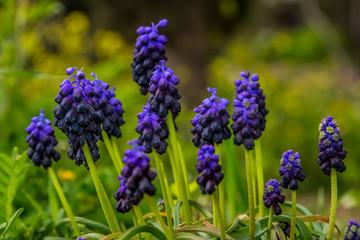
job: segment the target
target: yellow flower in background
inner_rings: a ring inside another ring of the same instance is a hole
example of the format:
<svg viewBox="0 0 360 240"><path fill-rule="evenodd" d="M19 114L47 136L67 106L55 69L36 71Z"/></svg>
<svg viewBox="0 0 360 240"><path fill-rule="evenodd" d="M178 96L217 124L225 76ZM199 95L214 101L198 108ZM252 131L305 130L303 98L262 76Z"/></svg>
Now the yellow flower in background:
<svg viewBox="0 0 360 240"><path fill-rule="evenodd" d="M75 173L73 171L64 169L59 169L57 173L58 177L62 180L65 181L71 181L75 179L76 177Z"/></svg>

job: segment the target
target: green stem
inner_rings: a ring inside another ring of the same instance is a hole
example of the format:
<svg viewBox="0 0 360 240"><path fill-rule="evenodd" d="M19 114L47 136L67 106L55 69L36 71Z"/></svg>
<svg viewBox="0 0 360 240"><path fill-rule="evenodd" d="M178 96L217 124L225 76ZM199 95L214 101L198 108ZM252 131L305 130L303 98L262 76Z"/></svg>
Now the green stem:
<svg viewBox="0 0 360 240"><path fill-rule="evenodd" d="M119 166L120 166L120 169L123 169L124 165L122 161L122 160L118 146L117 141L118 140L114 137L111 138L111 139L113 150L115 156Z"/></svg>
<svg viewBox="0 0 360 240"><path fill-rule="evenodd" d="M216 202L215 204L214 198L212 198L213 214L213 225L217 227L218 227L218 216Z"/></svg>
<svg viewBox="0 0 360 240"><path fill-rule="evenodd" d="M183 152L179 142L177 142L177 144L179 152L180 159L182 170L184 174L184 178L185 182L186 191L188 199L190 198L189 182L188 177L186 165L183 155Z"/></svg>
<svg viewBox="0 0 360 240"><path fill-rule="evenodd" d="M268 221L267 240L270 240L271 238L272 222L273 222L274 210L273 206L271 206L270 209L269 217Z"/></svg>
<svg viewBox="0 0 360 240"><path fill-rule="evenodd" d="M172 210L174 206L174 202L170 187L170 185L169 184L166 176L164 167L162 162L160 162L161 171L165 174L164 176L164 180L167 191L170 207Z"/></svg>
<svg viewBox="0 0 360 240"><path fill-rule="evenodd" d="M75 234L77 237L80 236L80 232L78 226L76 222L73 214L68 202L63 192L59 182L54 171L52 167L50 167L48 168L49 174L50 176L56 191L65 210L69 218L73 228L74 228Z"/></svg>
<svg viewBox="0 0 360 240"><path fill-rule="evenodd" d="M173 235L169 230L165 224L165 223L162 217L159 213L157 208L154 203L152 199L148 194L144 194L144 195L149 206L151 210L155 215L157 219L167 238L168 239L174 239L173 236Z"/></svg>
<svg viewBox="0 0 360 240"><path fill-rule="evenodd" d="M331 169L331 204L329 222L328 231L326 236L326 240L331 240L333 237L334 230L336 217L337 205L337 174L335 170L333 169Z"/></svg>
<svg viewBox="0 0 360 240"><path fill-rule="evenodd" d="M171 112L170 114L169 112L167 120L167 125L169 129L169 136L171 143L172 149L174 153L175 163L175 168L178 172L178 178L179 182L178 183L178 187L180 187L180 194L183 201L184 208L185 214L185 222L187 226L191 225L191 223L192 217L187 195L186 190L185 182L181 164L179 157L179 153L176 136L176 133L172 116Z"/></svg>
<svg viewBox="0 0 360 240"><path fill-rule="evenodd" d="M119 232L120 232L120 229L115 215L109 199L101 182L97 173L97 171L92 157L89 149L87 143L84 144L83 151L87 162L89 167L90 173L94 183L99 199L101 205L107 221L109 225L110 229L112 233Z"/></svg>
<svg viewBox="0 0 360 240"><path fill-rule="evenodd" d="M220 212L222 216L224 221L226 222L226 218L225 203L225 195L224 182L225 178L220 182L219 187L219 196ZM223 163L222 160L220 148L218 144L215 144L215 153L219 155L219 163L222 167L224 169Z"/></svg>
<svg viewBox="0 0 360 240"><path fill-rule="evenodd" d="M262 194L263 196L264 182L263 167L262 158L262 154L261 143L260 139L256 141L255 148L256 161L257 177L258 189L258 193L259 213L259 217L263 217L264 215L264 206L263 199Z"/></svg>
<svg viewBox="0 0 360 240"><path fill-rule="evenodd" d="M221 212L220 208L220 204L217 191L214 191L212 195L213 201L213 203L216 209L218 221L219 227L220 228L221 240L225 240L226 239L225 230L225 222L223 221Z"/></svg>
<svg viewBox="0 0 360 240"><path fill-rule="evenodd" d="M118 175L120 175L121 169L121 168L118 161L117 160L111 143L107 133L104 131L102 131L102 136L104 140L105 145L109 153L110 157L111 158L116 170Z"/></svg>
<svg viewBox="0 0 360 240"><path fill-rule="evenodd" d="M255 158L255 151L251 151L250 158L251 156L252 173L252 181L253 189L254 207L258 206L257 205L257 189L256 180L257 172L255 168L252 166L256 166L255 163L256 165Z"/></svg>
<svg viewBox="0 0 360 240"><path fill-rule="evenodd" d="M145 221L143 217L143 215L139 206L137 206L133 205L132 208L134 212L134 214L139 224L137 225L146 225ZM145 233L145 239L147 240L151 240L151 234ZM140 236L140 240L141 238L141 234L139 234ZM137 226L136 224L135 226Z"/></svg>
<svg viewBox="0 0 360 240"><path fill-rule="evenodd" d="M296 190L292 190L292 206L291 219L290 236L290 240L294 240L295 238L295 231L296 215Z"/></svg>
<svg viewBox="0 0 360 240"><path fill-rule="evenodd" d="M247 180L248 192L249 212L249 236L250 240L254 240L255 238L255 216L254 201L253 192L254 192L253 188L252 173L251 158L251 154L249 150L245 149L245 156L246 166Z"/></svg>
<svg viewBox="0 0 360 240"><path fill-rule="evenodd" d="M162 168L159 155L157 153L153 153L157 170L158 170L159 178L162 192L165 204L165 208L166 212L168 225L170 230L171 234L173 234L173 227L171 213L171 207L169 202L168 193L169 190L168 190L164 179L166 178L165 171L164 173Z"/></svg>

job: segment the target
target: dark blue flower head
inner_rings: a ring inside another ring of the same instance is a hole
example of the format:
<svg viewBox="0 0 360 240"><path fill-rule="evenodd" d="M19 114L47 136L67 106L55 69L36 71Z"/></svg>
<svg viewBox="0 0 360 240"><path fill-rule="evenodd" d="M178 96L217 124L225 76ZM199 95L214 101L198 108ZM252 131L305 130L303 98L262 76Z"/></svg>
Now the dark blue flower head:
<svg viewBox="0 0 360 240"><path fill-rule="evenodd" d="M244 144L245 148L249 150L254 149L254 140L259 138L265 128L265 124L266 122L265 117L268 113L268 111L265 107L265 97L258 81L259 79L258 74L253 74L250 78L250 72L241 72L240 75L244 78L235 80L236 89L235 98L233 102L233 116L232 114L233 124L231 125L234 135L234 144L239 145Z"/></svg>
<svg viewBox="0 0 360 240"><path fill-rule="evenodd" d="M285 199L285 196L281 195L281 189L282 191L280 184L277 180L273 179L271 179L266 183L263 197L264 203L264 204L267 208L271 208L269 207L273 206L275 215L278 215L282 213L282 210L278 203L284 203Z"/></svg>
<svg viewBox="0 0 360 240"><path fill-rule="evenodd" d="M115 192L114 197L117 201L116 210L119 212L124 214L125 213L131 210L132 204L130 200L130 198L126 193L126 184L124 180L123 176L119 175L118 179L120 182L120 187L116 193Z"/></svg>
<svg viewBox="0 0 360 240"><path fill-rule="evenodd" d="M109 137L113 136L117 138L121 137L122 135L120 128L120 126L124 125L123 115L124 111L122 107L121 102L115 98L115 94L114 92L115 88L110 89L108 84L104 82L97 78L97 76L93 73L90 74L96 79L90 83L94 86L94 99L99 105L97 112L101 119L101 123L103 130L107 133Z"/></svg>
<svg viewBox="0 0 360 240"><path fill-rule="evenodd" d="M151 94L148 101L150 105L152 111L162 118L166 117L170 110L172 114L174 120L181 110L181 106L178 101L181 97L176 86L180 82L178 78L175 76L173 71L165 66L165 61L161 59L160 64L162 65L156 65L151 80L149 90Z"/></svg>
<svg viewBox="0 0 360 240"><path fill-rule="evenodd" d="M348 223L349 223L345 236L344 240L360 240L360 235L359 222L358 224L357 220L349 220Z"/></svg>
<svg viewBox="0 0 360 240"><path fill-rule="evenodd" d="M208 91L213 95L209 98L206 98L199 107L195 108L193 112L198 113L191 121L193 128L191 128L191 131L194 136L192 140L196 147L200 147L206 144L222 143L223 139L227 139L231 137L231 132L228 126L230 116L226 108L229 103L228 99L216 97L217 90L216 88L212 89L208 87Z"/></svg>
<svg viewBox="0 0 360 240"><path fill-rule="evenodd" d="M157 153L161 154L165 153L168 145L166 139L168 136L169 132L164 118L161 118L156 114L151 111L149 103L145 106L143 106L143 111L137 115L139 124L136 128L136 130L140 135L138 139L138 145L144 146L145 148L144 152L148 153L152 153L152 148L156 149Z"/></svg>
<svg viewBox="0 0 360 240"><path fill-rule="evenodd" d="M215 190L215 185L218 185L220 183L224 176L221 171L222 167L219 164L219 156L215 154L215 148L211 145L203 145L198 151L198 162L196 165L196 169L199 174L196 180L200 187L202 194L212 194Z"/></svg>
<svg viewBox="0 0 360 240"><path fill-rule="evenodd" d="M100 122L101 124L101 117L98 112L99 105L93 98L96 93L94 87L89 80L85 78L85 74L76 68L68 68L66 72L71 75L76 69L77 73L64 80L60 85L60 90L54 101L58 104L53 111L55 117L54 124L56 126L65 133L69 140L70 150L66 153L70 159L75 159L75 163L78 165L83 165L88 168L82 149L86 141L88 144L92 157L94 161L98 160L100 156L98 152L98 147L96 143L100 137L101 131Z"/></svg>
<svg viewBox="0 0 360 240"><path fill-rule="evenodd" d="M305 178L305 176L302 171L301 161L300 159L300 155L297 151L294 155L292 150L287 150L289 151L284 152L281 159L281 166L283 166L279 168L279 172L282 177L281 186L284 188L288 188L293 190L297 190L298 189L298 185L297 180L301 182L303 182Z"/></svg>
<svg viewBox="0 0 360 240"><path fill-rule="evenodd" d="M138 205L143 197L143 194L154 195L156 190L152 182L155 178L157 174L150 169L150 163L149 165L150 158L142 152L145 152L145 147L137 145L137 140L129 142L129 143L133 148L126 150L124 154L123 162L125 165L121 173L124 182L121 186L119 190L124 191L130 202L134 205ZM122 190L121 189L124 185L126 188Z"/></svg>
<svg viewBox="0 0 360 240"><path fill-rule="evenodd" d="M326 175L330 175L332 167L341 173L346 170L346 167L342 160L346 157L347 153L343 148L343 140L340 133L340 130L335 121L331 116L326 117L328 118L324 118L319 126L319 130L320 132L318 148L320 152L318 156L319 158L317 161L320 166L322 170Z"/></svg>
<svg viewBox="0 0 360 240"><path fill-rule="evenodd" d="M165 46L168 41L164 35L159 35L158 27L165 27L167 24L167 19L159 20L159 23L155 25L152 22L152 26L140 27L137 29L137 33L141 35L136 39L135 48L133 52L134 57L132 63L131 63L133 79L136 82L140 85L140 92L145 95L147 94L151 77L156 65L162 60L166 61L167 59L165 52Z"/></svg>
<svg viewBox="0 0 360 240"><path fill-rule="evenodd" d="M56 161L60 159L61 155L54 148L58 143L54 135L54 130L51 126L51 121L45 118L45 114L43 113L43 109L40 110L40 115L32 118L31 123L25 130L29 135L25 138L29 146L29 150L27 152L28 157L32 160L35 166L39 166L41 165L46 169L52 165L52 159Z"/></svg>

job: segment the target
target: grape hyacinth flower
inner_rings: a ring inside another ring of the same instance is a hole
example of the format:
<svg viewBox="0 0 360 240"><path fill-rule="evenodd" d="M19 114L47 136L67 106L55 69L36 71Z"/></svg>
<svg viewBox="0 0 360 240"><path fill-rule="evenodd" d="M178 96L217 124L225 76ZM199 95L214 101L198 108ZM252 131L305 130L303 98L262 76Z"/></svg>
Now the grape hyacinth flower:
<svg viewBox="0 0 360 240"><path fill-rule="evenodd" d="M68 157L75 160L76 165L83 165L88 168L82 148L87 141L93 160L95 161L99 159L100 155L98 152L99 148L96 144L101 134L101 129L100 125L101 121L101 117L97 111L99 109L99 105L93 98L95 94L95 91L93 86L89 80L85 78L85 74L76 68L69 68L66 71L69 75L73 73L75 69L77 70L77 74L71 76L60 84L60 90L54 101L58 104L53 111L55 117L54 124L56 126L65 133L69 140L70 149L67 153ZM71 81L72 77L76 80Z"/></svg>
<svg viewBox="0 0 360 240"><path fill-rule="evenodd" d="M119 139L122 135L120 128L120 126L124 125L123 115L124 111L121 104L119 100L115 98L116 94L114 92L115 88L110 89L108 84L104 82L97 78L97 76L93 73L90 74L96 79L90 83L94 86L94 99L99 105L97 112L100 116L103 130L108 134L109 138L113 136Z"/></svg>
<svg viewBox="0 0 360 240"><path fill-rule="evenodd" d="M343 164L343 159L346 157L347 153L343 148L343 140L341 136L339 127L335 121L331 116L326 117L328 118L324 118L319 126L319 130L320 132L318 148L320 152L318 156L319 156L318 163L321 167L321 169L326 175L330 175L332 167L341 173L345 171L346 167L344 163Z"/></svg>
<svg viewBox="0 0 360 240"><path fill-rule="evenodd" d="M286 222L278 222L278 225L286 237L290 237L290 225L291 227L290 223ZM280 236L279 238L278 234L276 234L278 240L280 240Z"/></svg>
<svg viewBox="0 0 360 240"><path fill-rule="evenodd" d="M143 106L143 111L137 115L139 124L136 128L136 132L140 134L138 140L138 144L145 148L144 152L148 153L152 153L152 148L155 148L157 153L161 154L165 153L168 145L165 139L169 136L169 131L166 124L166 120L163 118L161 118L156 114L151 111L149 103L145 106Z"/></svg>
<svg viewBox="0 0 360 240"><path fill-rule="evenodd" d="M219 155L214 154L216 149L211 145L203 145L198 151L198 162L196 165L196 169L199 174L196 180L200 187L202 194L212 194L215 190L215 185L218 185L221 181L225 175L221 171L222 167L218 164L219 160Z"/></svg>
<svg viewBox="0 0 360 240"><path fill-rule="evenodd" d="M28 157L32 160L35 166L39 166L41 165L46 169L52 165L52 159L57 162L61 156L59 152L57 152L54 148L58 143L54 135L54 130L51 126L51 121L45 118L45 115L42 108L40 111L40 115L32 118L31 124L24 130L29 134L25 141L29 144L29 149L27 152Z"/></svg>
<svg viewBox="0 0 360 240"><path fill-rule="evenodd" d="M153 22L151 26L142 26L137 29L137 33L141 35L137 39L135 44L135 48L133 52L134 57L132 63L131 63L133 79L136 82L140 85L140 90L141 94L146 95L149 87L149 83L156 65L162 60L166 61L167 59L165 52L165 46L168 41L164 35L159 35L158 27L166 27L167 23L167 19L160 20L155 26Z"/></svg>
<svg viewBox="0 0 360 240"><path fill-rule="evenodd" d="M280 175L282 176L281 187L296 190L298 189L298 184L297 179L301 182L303 182L305 178L305 174L302 173L302 169L300 157L300 155L297 151L294 155L292 150L287 150L289 151L284 152L281 159L281 166L279 170Z"/></svg>
<svg viewBox="0 0 360 240"><path fill-rule="evenodd" d="M145 152L145 147L137 145L137 140L128 142L129 146L130 145L134 147L125 151L124 155L123 162L125 166L121 172L121 177L119 177L121 187L120 187L118 191L114 196L117 201L118 199L117 210L123 213L130 210L128 203L129 202L134 205L138 205L143 197L143 194L147 194L151 196L155 194L156 190L154 186L150 181L154 180L157 174L150 169L150 163L149 165L150 158L142 152Z"/></svg>
<svg viewBox="0 0 360 240"><path fill-rule="evenodd" d="M348 222L349 224L345 235L344 240L360 240L360 235L359 222L358 224L357 220L349 220Z"/></svg>
<svg viewBox="0 0 360 240"><path fill-rule="evenodd" d="M216 96L217 88L212 89L208 87L208 92L212 94L211 98L206 98L199 107L195 108L193 112L198 113L191 121L193 128L191 128L191 131L194 136L192 141L196 147L200 147L207 144L211 145L215 143L221 143L223 139L227 139L231 137L231 132L228 126L230 116L226 109L227 105L230 104L228 100L224 98L220 98Z"/></svg>
<svg viewBox="0 0 360 240"><path fill-rule="evenodd" d="M281 188L280 184L277 180L273 179L271 179L266 183L263 197L264 203L264 205L268 208L273 207L274 209L274 214L277 215L281 214L282 212L282 210L278 203L284 203L285 199L285 196L281 195Z"/></svg>
<svg viewBox="0 0 360 240"><path fill-rule="evenodd" d="M150 105L152 111L162 118L166 117L169 111L171 111L174 120L178 115L181 110L181 106L178 101L181 97L176 86L180 81L174 74L173 70L165 66L165 61L161 59L160 64L162 65L156 65L151 79L150 86L148 90L151 94L148 101Z"/></svg>

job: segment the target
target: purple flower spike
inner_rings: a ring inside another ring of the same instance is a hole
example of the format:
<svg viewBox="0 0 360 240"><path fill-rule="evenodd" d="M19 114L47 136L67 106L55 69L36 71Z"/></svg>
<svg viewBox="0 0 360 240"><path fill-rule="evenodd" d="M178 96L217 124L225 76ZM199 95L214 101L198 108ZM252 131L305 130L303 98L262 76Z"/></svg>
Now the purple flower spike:
<svg viewBox="0 0 360 240"><path fill-rule="evenodd" d="M140 90L141 94L146 95L148 91L149 85L150 80L152 76L152 72L155 70L155 66L158 64L160 60L167 60L165 53L165 46L168 40L164 35L159 35L158 27L165 27L167 24L167 19L159 20L159 23L155 25L144 27L139 27L137 31L140 35L137 39L135 45L135 49L133 52L134 57L132 63L131 63L133 79L136 82L140 85Z"/></svg>
<svg viewBox="0 0 360 240"><path fill-rule="evenodd" d="M235 80L236 91L235 95L234 104L234 109L233 113L232 118L234 122L231 126L234 134L234 144L239 145L244 144L245 148L249 150L254 149L254 140L258 139L262 135L262 131L264 131L266 122L265 117L268 113L268 111L265 107L265 95L263 95L263 91L260 87L258 74L254 74L250 77L250 72L245 71L240 73L243 79L239 79Z"/></svg>
<svg viewBox="0 0 360 240"><path fill-rule="evenodd" d="M71 76L60 84L60 90L58 95L56 96L55 101L58 104L53 111L55 117L54 124L56 126L65 133L69 140L70 149L67 153L68 157L75 160L76 165L83 165L88 168L82 148L87 141L93 160L95 161L99 159L100 155L98 152L99 148L96 144L101 134L101 129L100 125L101 121L101 117L98 111L99 105L93 98L95 91L94 87L89 80L85 78L85 74L80 70L77 69L77 74ZM71 81L73 77L75 80Z"/></svg>
<svg viewBox="0 0 360 240"><path fill-rule="evenodd" d="M194 136L192 141L196 147L200 147L206 144L222 143L223 139L227 139L231 137L231 132L228 126L230 116L226 108L229 103L228 99L216 97L217 90L216 88L212 89L208 87L208 91L213 95L211 97L204 100L200 106L194 109L194 113L199 113L190 121L194 128L191 128L191 131Z"/></svg>
<svg viewBox="0 0 360 240"><path fill-rule="evenodd" d="M297 151L294 155L292 150L288 150L288 151L283 153L281 160L281 166L283 167L280 167L279 172L282 177L281 186L284 188L288 188L293 190L297 190L298 189L298 185L297 180L301 182L303 182L305 178L305 176L302 172L301 160L300 159L300 155Z"/></svg>
<svg viewBox="0 0 360 240"><path fill-rule="evenodd" d="M344 240L360 240L360 235L359 222L358 224L357 220L349 220L348 222L349 224L345 235Z"/></svg>
<svg viewBox="0 0 360 240"><path fill-rule="evenodd" d="M275 215L278 215L282 213L282 210L278 203L284 203L285 199L285 196L281 195L281 188L280 184L277 180L273 179L271 179L266 183L263 197L264 203L264 204L267 208L271 208L269 207L273 206Z"/></svg>
<svg viewBox="0 0 360 240"><path fill-rule="evenodd" d="M138 140L128 142L134 148L126 150L124 154L123 162L125 166L121 172L121 176L119 176L120 183L120 187L118 191L114 194L114 198L118 201L116 208L119 212L123 213L128 212L131 208L131 204L138 205L143 197L143 194L147 194L153 196L156 191L155 187L152 183L156 176L156 172L152 171L149 164L150 158L144 154L145 147L136 145Z"/></svg>
<svg viewBox="0 0 360 240"><path fill-rule="evenodd" d="M218 164L219 160L219 156L214 154L216 149L211 145L203 145L198 151L198 162L196 165L196 169L199 174L196 180L200 187L202 194L212 194L215 190L215 185L218 185L220 183L224 176L221 171L222 167Z"/></svg>
<svg viewBox="0 0 360 240"><path fill-rule="evenodd" d="M160 62L161 65L156 65L151 80L149 91L151 94L148 101L150 105L152 111L162 118L166 117L169 111L171 111L173 119L175 119L181 110L181 106L178 101L181 97L176 86L180 81L174 74L172 70L164 65L166 61L162 60Z"/></svg>
<svg viewBox="0 0 360 240"><path fill-rule="evenodd" d="M326 175L330 175L332 167L341 173L345 171L346 167L342 160L346 157L347 153L343 148L343 140L340 133L340 130L335 121L332 117L328 116L327 118L324 118L319 126L319 130L320 132L318 148L320 152L318 156L319 158L317 161L320 166L322 170Z"/></svg>
<svg viewBox="0 0 360 240"><path fill-rule="evenodd" d="M119 100L115 98L116 96L114 92L115 88L110 89L109 84L106 83L97 78L97 76L93 73L90 74L96 79L90 83L94 87L89 87L89 91L93 91L94 99L99 105L99 110L98 108L97 113L100 117L101 124L103 129L107 133L109 137L113 136L119 139L122 135L120 128L120 126L124 125L123 115L124 111L121 104Z"/></svg>
<svg viewBox="0 0 360 240"><path fill-rule="evenodd" d="M31 120L31 124L27 127L25 131L29 134L25 141L29 144L29 149L27 152L28 157L32 160L35 166L39 166L42 165L46 169L52 165L52 159L57 162L61 156L54 148L58 143L54 135L54 130L51 126L51 121L45 118L45 114L43 113L43 109L40 110L40 115L32 118Z"/></svg>
<svg viewBox="0 0 360 240"><path fill-rule="evenodd" d="M168 137L169 131L166 125L166 122L164 118L161 118L156 114L151 111L149 103L143 107L143 111L137 115L139 124L136 128L136 130L140 135L138 139L138 144L145 147L144 152L148 153L152 153L152 148L155 148L157 153L161 154L165 153L168 145L165 139Z"/></svg>

